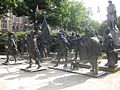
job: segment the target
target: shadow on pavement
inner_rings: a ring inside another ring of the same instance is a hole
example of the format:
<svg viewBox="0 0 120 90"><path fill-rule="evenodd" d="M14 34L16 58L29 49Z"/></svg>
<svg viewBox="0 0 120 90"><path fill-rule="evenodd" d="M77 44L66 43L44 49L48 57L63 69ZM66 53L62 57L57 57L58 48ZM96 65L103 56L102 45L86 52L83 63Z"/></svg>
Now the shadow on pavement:
<svg viewBox="0 0 120 90"><path fill-rule="evenodd" d="M56 80L50 81L49 81L47 85L39 88L36 90L48 90L49 89L54 90L58 90L66 88L80 84L84 83L86 81L91 78L91 77L80 75L76 75L72 74L74 75L65 76L58 78L54 79Z"/></svg>

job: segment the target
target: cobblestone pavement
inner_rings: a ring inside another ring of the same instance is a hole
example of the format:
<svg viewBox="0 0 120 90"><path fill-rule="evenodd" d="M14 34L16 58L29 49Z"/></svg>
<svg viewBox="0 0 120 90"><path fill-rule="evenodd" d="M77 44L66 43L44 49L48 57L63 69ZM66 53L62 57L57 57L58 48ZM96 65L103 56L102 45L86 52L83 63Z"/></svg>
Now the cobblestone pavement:
<svg viewBox="0 0 120 90"><path fill-rule="evenodd" d="M92 77L79 74L77 74L66 72L50 69L44 70L46 71L41 71L32 73L28 72L20 71L20 68L24 68L28 66L25 62L27 60L21 60L17 62L21 62L24 64L14 65L2 65L1 63L4 62L5 58L4 56L0 56L0 86L0 90L120 90L120 71L119 71L115 73L109 73L109 74L98 78L94 78ZM42 66L47 67L50 65L52 65L49 61L45 61L46 62L42 63Z"/></svg>

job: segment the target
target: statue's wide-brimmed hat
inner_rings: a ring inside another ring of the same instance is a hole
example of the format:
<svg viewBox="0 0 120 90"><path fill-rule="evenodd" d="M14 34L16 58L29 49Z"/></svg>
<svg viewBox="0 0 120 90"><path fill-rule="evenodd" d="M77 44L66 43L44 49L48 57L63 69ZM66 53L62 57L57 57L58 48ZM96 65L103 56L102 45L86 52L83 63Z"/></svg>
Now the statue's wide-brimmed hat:
<svg viewBox="0 0 120 90"><path fill-rule="evenodd" d="M113 3L111 2L113 1L109 0L108 3Z"/></svg>

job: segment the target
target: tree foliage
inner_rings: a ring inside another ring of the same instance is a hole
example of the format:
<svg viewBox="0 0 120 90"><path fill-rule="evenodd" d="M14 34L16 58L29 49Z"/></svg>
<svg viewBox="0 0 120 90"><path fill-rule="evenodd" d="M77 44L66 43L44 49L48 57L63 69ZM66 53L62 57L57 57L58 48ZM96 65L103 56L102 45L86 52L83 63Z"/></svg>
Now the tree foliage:
<svg viewBox="0 0 120 90"><path fill-rule="evenodd" d="M89 26L90 28L95 30L96 29L99 27L99 23L89 18L88 15L90 13L84 5L83 2L79 2L66 0L1 0L0 3L0 4L4 2L5 5L1 6L0 8L4 6L5 7L2 13L4 13L8 11L9 9L12 10L14 15L21 16L28 16L30 20L30 21L34 23L34 28L35 30L39 29L36 27L39 26L42 22L44 17L46 18L49 25L53 27L61 27L65 29L65 30L77 32L81 32L85 26Z"/></svg>
<svg viewBox="0 0 120 90"><path fill-rule="evenodd" d="M117 24L118 29L120 30L120 16L118 16L117 21L118 21Z"/></svg>
<svg viewBox="0 0 120 90"><path fill-rule="evenodd" d="M99 28L100 24L100 23L96 21L91 19L89 16L90 15L92 15L92 13L90 9L85 7L83 2L68 1L68 5L67 10L68 8L67 19L67 24L65 21L64 26L66 26L69 31L79 32L79 33L83 31L85 26L87 26L91 29L89 30L97 30Z"/></svg>
<svg viewBox="0 0 120 90"><path fill-rule="evenodd" d="M36 30L37 27L39 23L41 23L44 16L46 16L46 17L50 15L51 13L52 12L53 12L55 8L60 7L60 2L62 2L62 0L57 1L55 0L17 0L16 2L17 6L14 8L13 9L14 14L18 16L24 16L22 15L29 16L29 18L34 24L34 29ZM36 7L37 8L38 10L37 12ZM38 6L38 8L37 7Z"/></svg>
<svg viewBox="0 0 120 90"><path fill-rule="evenodd" d="M4 15L5 17L5 14L9 11L7 10L11 10L11 8L15 6L15 1L13 0L0 0L0 17L1 19Z"/></svg>
<svg viewBox="0 0 120 90"><path fill-rule="evenodd" d="M69 7L69 13L70 11L69 15L69 19L70 21L68 23L68 27L67 25L68 30L73 31L77 31L75 32L83 30L83 28L85 25L84 26L85 21L86 9L82 2L75 2L71 1Z"/></svg>

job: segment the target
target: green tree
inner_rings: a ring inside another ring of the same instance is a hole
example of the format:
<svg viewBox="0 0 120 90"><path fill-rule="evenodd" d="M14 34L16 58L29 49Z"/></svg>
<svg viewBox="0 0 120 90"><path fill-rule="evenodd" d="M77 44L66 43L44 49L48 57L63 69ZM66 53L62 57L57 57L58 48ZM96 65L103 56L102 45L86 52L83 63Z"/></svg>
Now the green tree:
<svg viewBox="0 0 120 90"><path fill-rule="evenodd" d="M34 24L34 28L37 32L38 28L36 27L39 26L42 22L44 16L46 18L49 25L54 27L59 26L57 27L61 27L69 31L80 32L82 31L85 26L91 26L92 29L97 29L99 27L99 23L89 18L88 16L91 12L84 6L83 2L78 2L66 0L17 0L16 3L16 7L13 7L13 13L18 16L20 16L24 15L29 16L29 18ZM37 11L36 9L37 5L39 10Z"/></svg>
<svg viewBox="0 0 120 90"><path fill-rule="evenodd" d="M55 0L20 0L16 1L17 6L14 8L13 9L14 14L18 16L22 16L23 15L29 16L30 20L34 23L34 28L36 32L37 30L38 23L41 23L43 18L43 17L47 16L46 17L50 16L48 15L52 13L50 12L53 12L55 8L59 7L60 6L60 2L62 2L62 0L57 1ZM37 5L39 10L40 11L36 11Z"/></svg>
<svg viewBox="0 0 120 90"><path fill-rule="evenodd" d="M85 26L91 27L89 28L92 30L96 30L100 27L100 23L96 21L91 19L89 16L90 15L92 15L91 9L89 8L87 8L85 7L83 2L70 1L66 0L67 1L62 2L64 7L61 9L65 12L61 12L61 13L63 17L62 22L63 20L62 24L64 28L65 27L68 31L72 31L81 33L83 30Z"/></svg>
<svg viewBox="0 0 120 90"><path fill-rule="evenodd" d="M5 14L9 11L7 10L11 10L11 8L15 6L15 1L13 0L0 0L0 18L3 18L1 17L6 16Z"/></svg>
<svg viewBox="0 0 120 90"><path fill-rule="evenodd" d="M48 22L50 25L55 27L56 26L66 28L66 24L69 20L69 16L68 18L69 14L68 8L69 6L69 1L67 0L65 0L61 2L57 5L57 7L52 8L50 13L48 14L47 18ZM53 7L54 5L56 3L53 3Z"/></svg>
<svg viewBox="0 0 120 90"><path fill-rule="evenodd" d="M86 9L83 3L81 2L76 2L70 1L69 4L69 12L70 12L68 17L69 17L70 22L69 20L68 25L68 27L67 25L68 30L72 31L79 32L83 29L85 21Z"/></svg>
<svg viewBox="0 0 120 90"><path fill-rule="evenodd" d="M90 19L87 21L88 28L89 26L91 30L99 30L100 27L100 23L97 21Z"/></svg>
<svg viewBox="0 0 120 90"><path fill-rule="evenodd" d="M118 16L117 21L118 19L117 26L120 31L120 16Z"/></svg>
<svg viewBox="0 0 120 90"><path fill-rule="evenodd" d="M107 27L107 21L105 21L107 20L103 21L99 27L98 31L99 33L99 35L104 36L104 32Z"/></svg>

